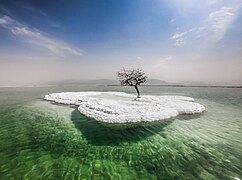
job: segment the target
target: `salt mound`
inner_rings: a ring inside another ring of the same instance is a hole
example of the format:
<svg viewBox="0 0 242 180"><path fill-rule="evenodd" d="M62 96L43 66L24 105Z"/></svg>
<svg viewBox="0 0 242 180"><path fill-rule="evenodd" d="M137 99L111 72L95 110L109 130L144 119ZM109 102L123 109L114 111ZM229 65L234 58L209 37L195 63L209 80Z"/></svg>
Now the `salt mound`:
<svg viewBox="0 0 242 180"><path fill-rule="evenodd" d="M182 96L142 96L142 98L135 98L135 95L128 94L124 92L65 92L61 93L58 93L46 95L44 99L47 100L53 101L57 103L73 105L79 105L78 110L83 114L87 116L95 119L99 121L110 123L126 123L131 122L154 121L161 120L170 118L176 116L180 114L190 114L201 113L205 111L205 107L201 104L195 103L193 98Z"/></svg>

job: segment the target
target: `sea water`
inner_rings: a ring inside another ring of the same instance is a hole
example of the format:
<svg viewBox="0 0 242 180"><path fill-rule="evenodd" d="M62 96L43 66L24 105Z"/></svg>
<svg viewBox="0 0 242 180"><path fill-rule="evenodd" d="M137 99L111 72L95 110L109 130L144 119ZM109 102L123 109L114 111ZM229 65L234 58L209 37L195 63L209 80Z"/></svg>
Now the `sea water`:
<svg viewBox="0 0 242 180"><path fill-rule="evenodd" d="M139 124L139 126L115 127L98 122L93 119L81 115L75 106L58 105L42 100L45 94L61 92L84 91L121 91L129 93L135 93L135 89L131 87L109 86L55 86L51 87L25 87L0 88L0 179L130 179L242 179L242 89L231 88L187 87L140 87L141 95L179 95L193 97L195 101L206 106L206 112L200 115L180 115L175 118L152 123Z"/></svg>

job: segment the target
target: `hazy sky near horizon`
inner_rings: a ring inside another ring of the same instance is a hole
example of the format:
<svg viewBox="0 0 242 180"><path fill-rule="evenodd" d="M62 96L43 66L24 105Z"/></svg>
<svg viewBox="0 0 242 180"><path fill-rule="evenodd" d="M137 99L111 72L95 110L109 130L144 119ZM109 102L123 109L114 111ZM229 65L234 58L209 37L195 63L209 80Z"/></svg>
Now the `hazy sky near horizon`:
<svg viewBox="0 0 242 180"><path fill-rule="evenodd" d="M131 0L124 0L120 1L112 0L72 0L68 1L64 0L49 1L45 0L0 0L0 85L37 84L55 80L78 79L99 79L104 78L115 79L117 71L122 67L131 68L129 67L141 68L147 73L148 77L174 82L185 81L199 81L211 84L230 85L242 85L242 0Z"/></svg>

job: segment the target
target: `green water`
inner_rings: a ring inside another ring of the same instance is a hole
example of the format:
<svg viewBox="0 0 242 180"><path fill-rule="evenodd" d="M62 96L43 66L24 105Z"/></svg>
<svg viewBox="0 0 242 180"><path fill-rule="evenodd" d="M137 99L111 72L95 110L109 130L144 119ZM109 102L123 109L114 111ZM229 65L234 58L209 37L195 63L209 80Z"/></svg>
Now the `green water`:
<svg viewBox="0 0 242 180"><path fill-rule="evenodd" d="M229 179L242 178L242 89L208 88L142 87L140 91L144 94L157 95L183 95L192 97L208 109L203 115L195 115L179 116L173 119L154 123L144 124L134 127L118 127L106 126L82 115L77 111L76 107L53 104L42 100L44 94L66 91L123 91L134 93L134 89L126 87L90 86L74 86L69 87L9 88L0 88L0 179L129 179Z"/></svg>

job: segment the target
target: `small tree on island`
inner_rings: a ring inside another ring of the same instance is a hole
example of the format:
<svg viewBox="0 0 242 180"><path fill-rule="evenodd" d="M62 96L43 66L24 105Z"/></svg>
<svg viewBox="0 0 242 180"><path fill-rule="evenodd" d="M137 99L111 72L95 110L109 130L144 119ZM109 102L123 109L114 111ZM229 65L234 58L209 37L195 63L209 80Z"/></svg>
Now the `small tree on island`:
<svg viewBox="0 0 242 180"><path fill-rule="evenodd" d="M134 86L137 92L137 96L138 98L140 97L140 93L138 89L138 85L145 82L147 78L145 75L144 71L140 69L134 69L127 70L124 68L117 72L117 75L121 84L121 85L126 86Z"/></svg>

